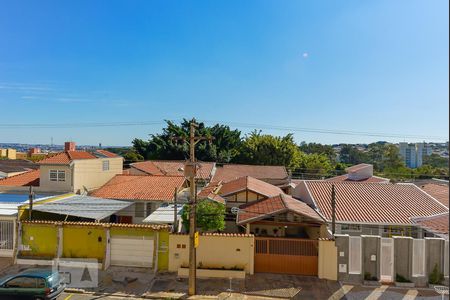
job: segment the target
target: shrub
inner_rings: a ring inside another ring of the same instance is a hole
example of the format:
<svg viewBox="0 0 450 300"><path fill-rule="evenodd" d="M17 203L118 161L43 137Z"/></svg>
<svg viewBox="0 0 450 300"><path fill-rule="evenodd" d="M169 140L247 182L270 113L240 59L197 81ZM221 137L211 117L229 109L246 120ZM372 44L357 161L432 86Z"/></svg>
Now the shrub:
<svg viewBox="0 0 450 300"><path fill-rule="evenodd" d="M438 266L436 262L432 271L429 275L429 283L432 284L440 284L444 279L444 275L438 270Z"/></svg>
<svg viewBox="0 0 450 300"><path fill-rule="evenodd" d="M410 283L411 281L399 274L396 274L396 282L405 283Z"/></svg>

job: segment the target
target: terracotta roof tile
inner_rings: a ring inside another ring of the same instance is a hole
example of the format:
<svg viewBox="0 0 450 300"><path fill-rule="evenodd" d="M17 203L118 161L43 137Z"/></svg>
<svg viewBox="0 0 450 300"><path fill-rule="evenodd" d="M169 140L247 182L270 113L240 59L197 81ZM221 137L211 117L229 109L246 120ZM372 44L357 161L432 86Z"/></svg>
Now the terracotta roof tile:
<svg viewBox="0 0 450 300"><path fill-rule="evenodd" d="M131 166L150 175L159 175L180 176L184 176L184 169L185 161L166 161L152 160L150 161L139 162L131 164ZM204 179L210 179L212 173L216 163L210 162L199 162L198 165L197 178Z"/></svg>
<svg viewBox="0 0 450 300"><path fill-rule="evenodd" d="M91 153L90 152L82 151L64 151L66 152L61 152L43 159L43 160L39 161L38 164L69 164L72 160L89 159L96 159L97 157Z"/></svg>
<svg viewBox="0 0 450 300"><path fill-rule="evenodd" d="M40 171L38 170L31 170L20 174L1 179L0 180L0 186L9 186L13 187L24 186L39 186L40 178Z"/></svg>
<svg viewBox="0 0 450 300"><path fill-rule="evenodd" d="M219 189L220 191L221 186L221 182L211 182L199 192L197 196L199 200L203 199L207 199L218 202L224 204L226 203L226 200L218 194Z"/></svg>
<svg viewBox="0 0 450 300"><path fill-rule="evenodd" d="M448 235L449 231L449 214L448 212L446 213L432 216L420 218L413 218L413 221L425 229L434 233Z"/></svg>
<svg viewBox="0 0 450 300"><path fill-rule="evenodd" d="M78 226L101 227L113 227L126 228L145 229L162 230L166 230L170 229L170 225L163 225L141 224L115 223L109 223L87 222L76 222L72 221L66 222L54 221L38 220L30 221L24 220L20 223L30 224L34 224L51 225L56 226L61 225L61 226L65 225Z"/></svg>
<svg viewBox="0 0 450 300"><path fill-rule="evenodd" d="M343 174L345 175L342 175L326 179L325 180L325 181L336 182L357 182L376 183L389 183L390 181L389 179L376 176L372 176L361 180L352 180L348 178L348 174Z"/></svg>
<svg viewBox="0 0 450 300"><path fill-rule="evenodd" d="M437 200L447 207L448 209L449 205L449 186L445 184L441 184L430 183L422 185L421 184L420 188Z"/></svg>
<svg viewBox="0 0 450 300"><path fill-rule="evenodd" d="M414 216L428 216L436 214L448 212L448 209L421 190L413 184L391 184L369 183L335 182L321 181L305 181L305 185L310 193L321 214L329 221L331 220L331 192L332 186L334 183L336 194L336 222L346 222L388 224L411 224L410 218ZM298 188L305 188L299 184Z"/></svg>
<svg viewBox="0 0 450 300"><path fill-rule="evenodd" d="M0 160L0 172L8 173L23 172L35 169L38 169L39 166L31 161L27 160L17 159L13 160L9 160L9 159L5 160L1 159L3 160Z"/></svg>
<svg viewBox="0 0 450 300"><path fill-rule="evenodd" d="M283 193L283 191L278 187L260 180L254 178L249 176L244 176L246 177L241 177L237 179L223 183L218 193L222 196L225 196L243 191L248 190L264 196L269 197Z"/></svg>
<svg viewBox="0 0 450 300"><path fill-rule="evenodd" d="M286 168L283 166L275 166L253 165L227 164L220 167L218 166L212 180L215 181L221 181L225 182L229 181L245 176L250 176L257 179L263 180L267 179L282 180L288 178L288 174Z"/></svg>
<svg viewBox="0 0 450 300"><path fill-rule="evenodd" d="M324 220L310 207L305 203L299 200L295 199L288 195L282 194L265 199L257 201L244 205L240 206L237 219L237 224L244 224L253 221L259 220L272 215L287 212L292 212L299 215L305 216L316 222L324 223Z"/></svg>
<svg viewBox="0 0 450 300"><path fill-rule="evenodd" d="M92 192L92 196L112 199L125 200L165 201L173 201L175 188L181 189L185 182L185 178L180 176L157 176L147 175L143 176L139 175L117 175L102 187Z"/></svg>
<svg viewBox="0 0 450 300"><path fill-rule="evenodd" d="M103 156L110 158L118 157L120 156L112 152L105 150L98 149L98 150L94 151L97 153Z"/></svg>

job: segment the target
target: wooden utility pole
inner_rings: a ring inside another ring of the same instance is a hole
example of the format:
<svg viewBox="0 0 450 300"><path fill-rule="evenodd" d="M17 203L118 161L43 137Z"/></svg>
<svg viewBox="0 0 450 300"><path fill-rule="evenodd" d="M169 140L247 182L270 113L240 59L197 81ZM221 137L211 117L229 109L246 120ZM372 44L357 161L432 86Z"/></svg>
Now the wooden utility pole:
<svg viewBox="0 0 450 300"><path fill-rule="evenodd" d="M332 233L334 236L335 232L335 228L336 210L336 199L335 186L336 185L332 184L331 196L331 200L332 216Z"/></svg>
<svg viewBox="0 0 450 300"><path fill-rule="evenodd" d="M179 189L175 188L174 197L174 215L173 232L176 233L177 233L178 222L178 218L177 213L178 215L177 208L177 198L178 190Z"/></svg>
<svg viewBox="0 0 450 300"><path fill-rule="evenodd" d="M196 251L195 238L198 233L196 233L196 187L195 180L197 167L195 157L195 145L202 140L212 140L212 137L195 137L195 128L198 126L193 119L190 123L189 140L190 156L189 161L185 165L184 173L186 178L188 178L190 185L189 217L189 282L188 293L190 296L196 294ZM171 139L187 141L184 137L172 137Z"/></svg>

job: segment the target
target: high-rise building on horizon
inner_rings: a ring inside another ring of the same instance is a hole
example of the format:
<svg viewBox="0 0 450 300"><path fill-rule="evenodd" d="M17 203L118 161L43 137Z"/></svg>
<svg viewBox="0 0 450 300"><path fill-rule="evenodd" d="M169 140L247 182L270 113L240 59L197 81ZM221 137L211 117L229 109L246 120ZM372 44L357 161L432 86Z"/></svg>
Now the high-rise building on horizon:
<svg viewBox="0 0 450 300"><path fill-rule="evenodd" d="M432 151L431 147L429 147L427 143L423 142L424 143L412 143L400 142L399 145L399 150L400 154L404 161L406 166L410 168L417 168L422 166L424 157L431 155Z"/></svg>

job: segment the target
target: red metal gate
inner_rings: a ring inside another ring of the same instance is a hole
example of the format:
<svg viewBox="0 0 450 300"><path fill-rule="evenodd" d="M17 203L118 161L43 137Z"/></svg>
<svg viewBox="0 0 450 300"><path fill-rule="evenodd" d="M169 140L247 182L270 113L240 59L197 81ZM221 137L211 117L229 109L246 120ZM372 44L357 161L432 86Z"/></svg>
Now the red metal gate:
<svg viewBox="0 0 450 300"><path fill-rule="evenodd" d="M318 241L316 240L281 238L255 237L255 272L280 273L287 274L310 275L317 275L318 271Z"/></svg>

